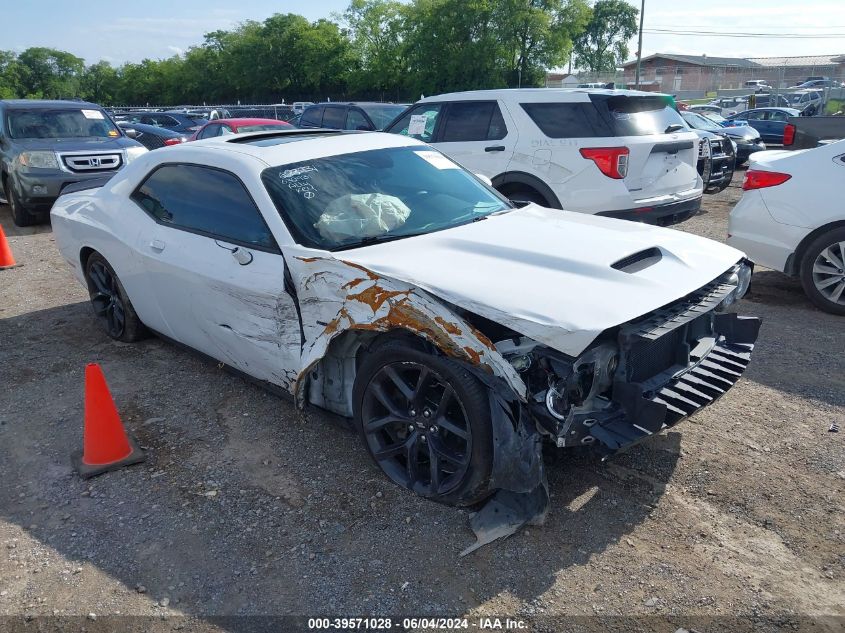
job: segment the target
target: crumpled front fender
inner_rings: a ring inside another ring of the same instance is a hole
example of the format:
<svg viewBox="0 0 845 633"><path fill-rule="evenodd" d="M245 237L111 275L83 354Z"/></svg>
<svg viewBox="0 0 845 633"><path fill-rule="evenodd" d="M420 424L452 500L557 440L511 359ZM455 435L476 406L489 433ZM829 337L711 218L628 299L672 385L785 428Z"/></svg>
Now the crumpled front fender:
<svg viewBox="0 0 845 633"><path fill-rule="evenodd" d="M308 372L326 355L331 340L347 330L377 331L406 330L424 338L448 356L467 363L503 380L518 398L525 400L528 389L517 372L501 355L487 337L428 293L414 286L375 273L360 265L327 256L312 256L302 253L286 258L295 282L304 338L300 368L293 391L298 404L304 406Z"/></svg>

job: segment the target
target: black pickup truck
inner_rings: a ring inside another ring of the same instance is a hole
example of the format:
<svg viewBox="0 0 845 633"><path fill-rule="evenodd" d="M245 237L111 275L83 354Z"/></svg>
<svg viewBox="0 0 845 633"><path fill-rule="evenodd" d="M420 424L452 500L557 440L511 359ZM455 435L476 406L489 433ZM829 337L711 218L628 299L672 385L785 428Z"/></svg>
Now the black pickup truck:
<svg viewBox="0 0 845 633"><path fill-rule="evenodd" d="M815 116L811 117L803 116L789 118L784 130L784 149L795 150L812 148L840 140L845 138L845 116L838 115L834 116Z"/></svg>

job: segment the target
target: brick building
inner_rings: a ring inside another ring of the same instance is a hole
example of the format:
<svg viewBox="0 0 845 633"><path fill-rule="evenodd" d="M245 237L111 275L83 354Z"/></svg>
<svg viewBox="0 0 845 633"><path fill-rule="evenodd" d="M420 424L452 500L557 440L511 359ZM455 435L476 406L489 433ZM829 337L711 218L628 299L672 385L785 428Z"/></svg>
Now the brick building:
<svg viewBox="0 0 845 633"><path fill-rule="evenodd" d="M809 76L823 76L845 82L845 54L816 56L753 58L738 58L657 53L641 59L640 80L653 85L659 85L661 91L671 93L706 92L720 90L742 89L746 81L759 79L778 89L784 89L802 82ZM623 64L624 82L633 87L635 83L636 69L636 59Z"/></svg>

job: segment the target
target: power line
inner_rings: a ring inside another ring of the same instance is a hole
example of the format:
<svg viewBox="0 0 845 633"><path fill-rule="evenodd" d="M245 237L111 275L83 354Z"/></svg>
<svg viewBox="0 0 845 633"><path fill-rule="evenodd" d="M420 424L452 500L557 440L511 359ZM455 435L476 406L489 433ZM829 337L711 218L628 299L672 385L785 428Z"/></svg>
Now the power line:
<svg viewBox="0 0 845 633"><path fill-rule="evenodd" d="M697 37L719 37L752 38L789 39L836 39L845 38L845 33L811 34L783 33L753 33L731 32L702 31L686 30L653 29L644 29L644 32L655 34L692 36Z"/></svg>

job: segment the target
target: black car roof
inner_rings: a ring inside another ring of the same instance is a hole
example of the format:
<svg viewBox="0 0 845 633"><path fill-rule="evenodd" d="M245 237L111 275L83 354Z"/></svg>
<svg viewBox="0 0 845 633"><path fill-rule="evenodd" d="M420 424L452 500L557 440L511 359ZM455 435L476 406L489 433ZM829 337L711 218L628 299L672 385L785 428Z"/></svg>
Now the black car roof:
<svg viewBox="0 0 845 633"><path fill-rule="evenodd" d="M0 105L16 109L24 108L37 109L76 109L85 108L102 109L100 105L94 103L83 101L61 100L46 100L24 99L10 99L8 100L0 100Z"/></svg>

